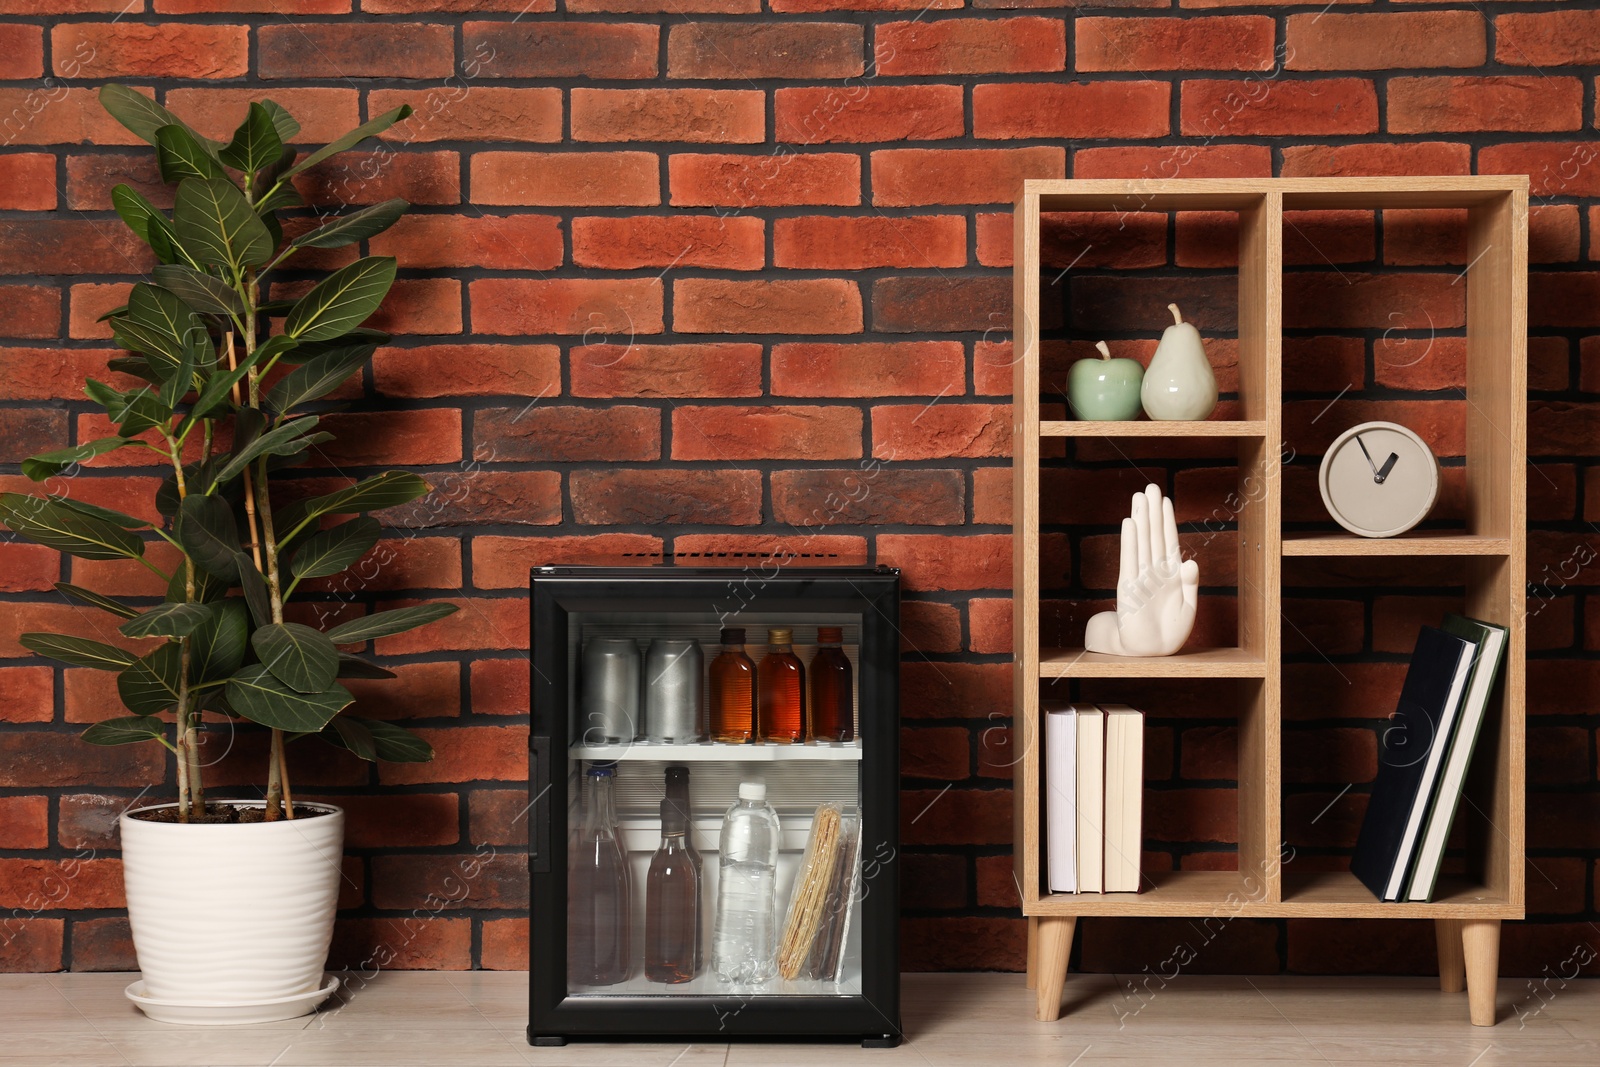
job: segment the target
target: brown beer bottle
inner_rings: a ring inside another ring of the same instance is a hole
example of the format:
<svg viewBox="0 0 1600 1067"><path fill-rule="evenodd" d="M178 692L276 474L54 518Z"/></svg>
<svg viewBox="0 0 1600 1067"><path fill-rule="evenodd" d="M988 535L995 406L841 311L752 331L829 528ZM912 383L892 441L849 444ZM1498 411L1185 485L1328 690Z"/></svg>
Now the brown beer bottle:
<svg viewBox="0 0 1600 1067"><path fill-rule="evenodd" d="M785 743L803 743L806 739L806 724L804 711L805 671L801 662L792 652L792 630L784 627L768 631L769 651L758 667L758 718L760 735L768 742Z"/></svg>
<svg viewBox="0 0 1600 1067"><path fill-rule="evenodd" d="M744 651L746 632L741 628L724 628L720 636L722 648L710 665L710 731L714 741L728 743L746 743L757 737L755 724L756 702L756 667Z"/></svg>
<svg viewBox="0 0 1600 1067"><path fill-rule="evenodd" d="M812 738L818 741L847 742L854 739L852 668L842 649L842 627L818 627L818 649L810 666L810 722Z"/></svg>

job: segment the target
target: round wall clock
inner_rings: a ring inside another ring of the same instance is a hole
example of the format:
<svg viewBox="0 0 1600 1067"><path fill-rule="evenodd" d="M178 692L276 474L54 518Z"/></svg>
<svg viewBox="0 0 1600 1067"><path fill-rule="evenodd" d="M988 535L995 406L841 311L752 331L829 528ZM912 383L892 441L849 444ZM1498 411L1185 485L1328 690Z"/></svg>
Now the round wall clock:
<svg viewBox="0 0 1600 1067"><path fill-rule="evenodd" d="M1403 534L1427 516L1437 500L1439 481L1438 462L1421 438L1408 428L1389 422L1367 422L1348 429L1333 442L1322 461L1319 474L1319 489L1328 512L1343 528L1359 536L1379 538Z"/></svg>

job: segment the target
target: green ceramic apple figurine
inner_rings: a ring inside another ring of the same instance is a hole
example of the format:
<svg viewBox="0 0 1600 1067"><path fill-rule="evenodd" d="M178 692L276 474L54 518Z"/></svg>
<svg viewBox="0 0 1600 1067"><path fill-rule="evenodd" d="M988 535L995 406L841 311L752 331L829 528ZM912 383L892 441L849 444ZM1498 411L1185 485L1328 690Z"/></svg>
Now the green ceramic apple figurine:
<svg viewBox="0 0 1600 1067"><path fill-rule="evenodd" d="M1113 358L1105 341L1095 344L1101 355L1100 359L1087 358L1076 361L1069 370L1068 387L1069 406L1076 419L1084 421L1126 421L1138 418L1141 410L1141 388L1144 372L1138 361L1126 358Z"/></svg>

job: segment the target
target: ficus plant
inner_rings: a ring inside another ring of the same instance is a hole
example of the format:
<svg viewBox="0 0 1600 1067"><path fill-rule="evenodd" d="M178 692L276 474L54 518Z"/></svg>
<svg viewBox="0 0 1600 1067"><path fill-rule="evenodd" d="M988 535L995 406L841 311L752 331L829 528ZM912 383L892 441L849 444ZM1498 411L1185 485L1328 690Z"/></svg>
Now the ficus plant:
<svg viewBox="0 0 1600 1067"><path fill-rule="evenodd" d="M273 480L311 457L332 436L319 426L326 397L363 368L386 335L362 325L379 307L397 274L394 258L369 255L326 275L296 300L269 299L273 274L303 250L348 247L389 228L410 206L399 198L328 218L290 238L278 214L304 206L292 179L407 117L410 107L398 107L304 157L291 145L301 126L271 99L250 104L246 119L226 144L209 139L148 97L115 83L99 93L105 110L155 149L161 179L176 189L170 215L125 184L112 191L117 214L152 250L157 265L108 316L119 353L107 366L128 388L88 378L84 392L115 428L115 434L26 459L23 474L66 489L42 495L0 494L0 517L16 534L81 559L135 561L161 577L164 602L147 608L67 582L55 586L63 595L113 616L122 636L140 641L138 651L80 636L30 632L20 638L25 648L70 665L117 672L117 691L129 714L95 723L82 736L93 744L158 743L175 754L180 821L206 818L201 741L204 715L252 721L270 730L264 819L295 816L284 745L313 735L367 760L426 761L433 755L425 741L392 723L345 714L354 700L340 679L394 677L380 666L342 649L423 625L455 610L451 605L429 604L380 611L321 630L286 618L285 607L306 581L337 575L367 554L380 538L380 524L366 512L410 502L430 490L416 474L391 470L323 495L284 501ZM154 495L155 523L74 498L70 478L86 460L127 448L153 451L170 470ZM146 554L159 541L177 550L170 572Z"/></svg>

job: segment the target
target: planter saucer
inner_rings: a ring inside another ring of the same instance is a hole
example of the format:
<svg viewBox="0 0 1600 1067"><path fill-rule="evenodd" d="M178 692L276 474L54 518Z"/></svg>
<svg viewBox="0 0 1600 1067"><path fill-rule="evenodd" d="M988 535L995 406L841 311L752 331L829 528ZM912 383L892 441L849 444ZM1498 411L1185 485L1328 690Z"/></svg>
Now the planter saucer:
<svg viewBox="0 0 1600 1067"><path fill-rule="evenodd" d="M182 1003L150 997L145 992L145 983L141 978L125 988L125 995L151 1019L166 1023L193 1025L230 1025L257 1024L296 1018L312 1011L339 987L340 978L329 975L320 990L260 1001L228 1003Z"/></svg>

